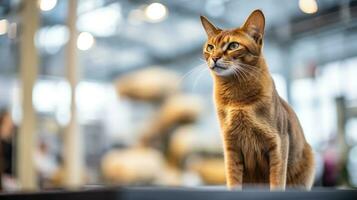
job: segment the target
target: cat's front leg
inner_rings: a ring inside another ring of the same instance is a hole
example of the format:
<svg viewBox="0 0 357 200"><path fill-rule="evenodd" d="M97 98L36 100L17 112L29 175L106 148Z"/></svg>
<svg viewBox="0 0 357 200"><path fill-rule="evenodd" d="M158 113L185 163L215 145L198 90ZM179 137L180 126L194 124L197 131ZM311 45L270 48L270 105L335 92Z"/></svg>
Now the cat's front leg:
<svg viewBox="0 0 357 200"><path fill-rule="evenodd" d="M242 155L238 147L235 143L237 142L226 141L225 142L225 149L224 153L225 157L225 163L226 179L227 187L231 190L237 189L240 190L242 189L243 175L243 166Z"/></svg>
<svg viewBox="0 0 357 200"><path fill-rule="evenodd" d="M279 137L277 137L272 140L269 151L269 167L270 177L269 175L270 181L270 190L285 190L286 184L287 162L287 146L284 140L283 142Z"/></svg>
<svg viewBox="0 0 357 200"><path fill-rule="evenodd" d="M223 135L224 157L225 163L225 167L226 181L227 187L231 190L236 189L241 190L243 182L243 158L241 150L238 144L237 131L237 124L231 122L236 122L234 113L230 112L226 112L227 110L222 109L218 109L218 114Z"/></svg>

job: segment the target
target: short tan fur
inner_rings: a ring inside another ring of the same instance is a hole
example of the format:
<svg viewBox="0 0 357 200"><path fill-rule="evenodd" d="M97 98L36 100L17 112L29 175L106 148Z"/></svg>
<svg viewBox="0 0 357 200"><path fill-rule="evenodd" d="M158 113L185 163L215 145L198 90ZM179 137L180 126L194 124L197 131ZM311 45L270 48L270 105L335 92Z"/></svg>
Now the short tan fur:
<svg viewBox="0 0 357 200"><path fill-rule="evenodd" d="M250 15L242 27L226 30L219 29L201 15L201 22L207 34L208 39L203 48L203 54L211 71L214 82L214 98L223 140L227 186L232 189L239 188L249 185L268 185L271 190L283 190L287 187L307 189L311 189L314 177L314 157L311 147L306 141L298 119L293 110L278 94L262 53L265 24L265 18L262 10L255 10Z"/></svg>

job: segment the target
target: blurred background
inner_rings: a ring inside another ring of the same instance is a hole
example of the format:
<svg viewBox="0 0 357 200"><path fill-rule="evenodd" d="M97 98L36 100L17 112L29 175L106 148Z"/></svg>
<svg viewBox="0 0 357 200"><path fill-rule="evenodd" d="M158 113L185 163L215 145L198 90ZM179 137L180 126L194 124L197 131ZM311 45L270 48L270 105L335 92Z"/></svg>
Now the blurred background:
<svg viewBox="0 0 357 200"><path fill-rule="evenodd" d="M225 184L224 167L220 134L212 99L212 81L202 56L202 49L206 36L200 24L199 15L205 15L222 29L240 26L253 9L262 9L266 16L266 28L264 54L280 95L293 106L302 124L307 139L314 149L316 157L316 187L333 187L346 188L357 187L357 100L357 57L357 1L353 0L205 0L156 0L0 0L0 117L2 190L10 191L109 185L195 186Z"/></svg>

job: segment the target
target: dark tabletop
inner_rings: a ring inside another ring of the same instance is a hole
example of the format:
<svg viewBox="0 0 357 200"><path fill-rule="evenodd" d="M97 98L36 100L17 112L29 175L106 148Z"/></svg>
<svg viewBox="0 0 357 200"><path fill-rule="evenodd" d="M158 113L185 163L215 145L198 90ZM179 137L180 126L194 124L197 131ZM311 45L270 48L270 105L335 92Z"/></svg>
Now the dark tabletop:
<svg viewBox="0 0 357 200"><path fill-rule="evenodd" d="M169 188L147 187L121 187L117 188L88 188L76 191L55 190L51 191L36 192L4 193L0 194L0 200L4 199L23 200L86 200L166 200L190 200L188 199L205 200L209 199L216 200L256 200L260 199L265 200L272 200L287 199L292 200L296 199L311 200L335 200L339 199L350 200L357 200L357 190L347 190L325 189L315 189L309 192L303 191L270 192L266 190L251 189L243 191L227 191L226 189L217 187L187 188Z"/></svg>

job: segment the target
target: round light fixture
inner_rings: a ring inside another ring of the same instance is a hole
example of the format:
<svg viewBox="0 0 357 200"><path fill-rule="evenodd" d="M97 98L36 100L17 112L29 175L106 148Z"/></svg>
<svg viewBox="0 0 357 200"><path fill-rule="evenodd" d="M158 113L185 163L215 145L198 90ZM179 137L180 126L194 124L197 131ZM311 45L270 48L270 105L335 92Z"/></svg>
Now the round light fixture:
<svg viewBox="0 0 357 200"><path fill-rule="evenodd" d="M317 0L299 0L299 7L301 11L308 14L312 14L317 12L318 10L318 5L316 1Z"/></svg>
<svg viewBox="0 0 357 200"><path fill-rule="evenodd" d="M57 4L57 0L39 0L38 2L39 6L42 11L49 11L53 9Z"/></svg>
<svg viewBox="0 0 357 200"><path fill-rule="evenodd" d="M89 50L93 45L95 41L94 37L88 32L82 32L78 35L77 42L77 48L84 51Z"/></svg>
<svg viewBox="0 0 357 200"><path fill-rule="evenodd" d="M149 5L145 8L145 15L148 21L153 22L159 22L163 20L167 17L168 12L166 6L160 3L153 3Z"/></svg>

